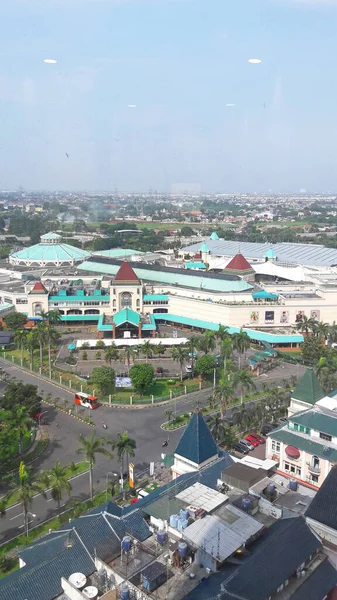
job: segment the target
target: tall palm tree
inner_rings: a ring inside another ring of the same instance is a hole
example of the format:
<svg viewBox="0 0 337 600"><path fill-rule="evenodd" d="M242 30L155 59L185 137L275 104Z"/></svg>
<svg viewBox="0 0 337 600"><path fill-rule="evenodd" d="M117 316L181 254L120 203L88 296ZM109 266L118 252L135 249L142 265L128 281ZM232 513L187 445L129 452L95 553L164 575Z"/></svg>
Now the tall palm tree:
<svg viewBox="0 0 337 600"><path fill-rule="evenodd" d="M29 352L30 356L30 362L33 367L34 351L38 346L37 334L36 330L33 330L26 334L25 345Z"/></svg>
<svg viewBox="0 0 337 600"><path fill-rule="evenodd" d="M155 345L155 354L157 354L159 356L164 355L166 350L164 346L161 342Z"/></svg>
<svg viewBox="0 0 337 600"><path fill-rule="evenodd" d="M185 347L186 345L186 347L188 351L190 359L191 357L192 377L194 376L195 359L196 355L196 349L198 348L199 342L199 336L193 335L187 340Z"/></svg>
<svg viewBox="0 0 337 600"><path fill-rule="evenodd" d="M36 337L39 345L40 357L40 364L41 370L43 367L43 349L46 342L46 324L43 322L39 322L36 328Z"/></svg>
<svg viewBox="0 0 337 600"><path fill-rule="evenodd" d="M223 342L229 334L228 333L228 327L221 324L219 324L218 330L214 333L215 338L221 342Z"/></svg>
<svg viewBox="0 0 337 600"><path fill-rule="evenodd" d="M180 379L182 382L183 378L183 367L184 363L188 360L189 356L188 348L187 347L183 345L182 345L174 347L171 351L173 361L178 362L180 366Z"/></svg>
<svg viewBox="0 0 337 600"><path fill-rule="evenodd" d="M173 411L171 409L167 409L169 410L166 410L165 414L168 420L168 424L170 425L171 419L173 415Z"/></svg>
<svg viewBox="0 0 337 600"><path fill-rule="evenodd" d="M233 342L233 348L238 352L239 356L239 370L241 367L241 355L243 354L249 349L250 345L250 339L246 332L245 333L241 327L240 332L233 334L232 338Z"/></svg>
<svg viewBox="0 0 337 600"><path fill-rule="evenodd" d="M233 408L231 410L231 421L232 419L234 425L239 428L241 426L242 422L242 406L240 405L238 406L233 406Z"/></svg>
<svg viewBox="0 0 337 600"><path fill-rule="evenodd" d="M220 349L220 353L223 358L224 362L224 371L228 370L227 369L227 360L231 358L233 347L233 343L231 337L227 335L227 336L222 339L221 342Z"/></svg>
<svg viewBox="0 0 337 600"><path fill-rule="evenodd" d="M32 506L34 495L38 493L42 494L43 497L46 497L43 487L39 481L34 481L32 478L32 474L31 470L26 469L24 462L21 462L19 466L18 476L18 480L15 484L13 481L13 486L17 490L18 496L18 501L21 506L24 517L24 530L27 537L28 535L29 525L29 521L28 517L29 513L29 508Z"/></svg>
<svg viewBox="0 0 337 600"><path fill-rule="evenodd" d="M59 338L59 334L51 325L46 328L45 333L45 342L47 343L48 347L48 363L49 373L51 376L51 346L56 343Z"/></svg>
<svg viewBox="0 0 337 600"><path fill-rule="evenodd" d="M134 347L130 346L126 346L123 351L123 357L127 362L128 372L129 374L131 362L134 361L135 357L137 356L138 352Z"/></svg>
<svg viewBox="0 0 337 600"><path fill-rule="evenodd" d="M315 320L311 317L307 317L306 315L303 315L296 325L296 329L307 335L314 330L316 324Z"/></svg>
<svg viewBox="0 0 337 600"><path fill-rule="evenodd" d="M329 324L321 321L317 322L316 322L313 328L313 335L319 339L323 339L326 340L329 336Z"/></svg>
<svg viewBox="0 0 337 600"><path fill-rule="evenodd" d="M60 310L50 310L49 312L48 310L47 317L48 323L52 326L56 326L61 323L62 319L61 320L61 315L59 311Z"/></svg>
<svg viewBox="0 0 337 600"><path fill-rule="evenodd" d="M48 321L48 312L41 308L38 313L38 315L41 319L43 321Z"/></svg>
<svg viewBox="0 0 337 600"><path fill-rule="evenodd" d="M124 459L126 456L127 464L127 470L129 467L129 457L135 457L136 441L129 437L128 431L124 431L124 433L118 433L117 440L113 442L113 446L117 453L118 460L120 463L121 483L123 495L124 498Z"/></svg>
<svg viewBox="0 0 337 600"><path fill-rule="evenodd" d="M226 426L226 424L223 418L222 418L218 414L213 416L210 422L210 430L213 436L218 443L223 439L224 434Z"/></svg>
<svg viewBox="0 0 337 600"><path fill-rule="evenodd" d="M72 488L67 476L67 468L61 466L60 460L57 460L54 467L46 471L41 473L41 478L44 482L46 488L50 489L52 498L57 502L58 508L58 512L59 518L61 515L61 500L65 491L69 497Z"/></svg>
<svg viewBox="0 0 337 600"><path fill-rule="evenodd" d="M256 389L256 387L251 374L247 369L240 369L235 373L234 378L234 386L237 385L240 387L240 393L241 405L243 402L243 398L244 390L249 390Z"/></svg>
<svg viewBox="0 0 337 600"><path fill-rule="evenodd" d="M215 349L216 345L214 334L214 332L210 331L206 331L206 332L203 336L199 336L199 340L198 345L199 349L206 354L207 354Z"/></svg>
<svg viewBox="0 0 337 600"><path fill-rule="evenodd" d="M34 424L34 420L30 416L24 405L14 404L10 412L8 412L8 420L10 427L16 430L19 436L19 454L21 455L23 452L23 440L26 433L30 432Z"/></svg>
<svg viewBox="0 0 337 600"><path fill-rule="evenodd" d="M220 410L221 418L224 418L227 406L234 397L234 390L232 382L225 378L220 380L217 386L214 391L214 397L220 401Z"/></svg>
<svg viewBox="0 0 337 600"><path fill-rule="evenodd" d="M113 341L112 344L106 348L104 356L106 361L110 366L110 368L113 361L117 361L119 356L119 352L117 347Z"/></svg>
<svg viewBox="0 0 337 600"><path fill-rule="evenodd" d="M153 347L150 342L149 340L146 340L141 347L141 351L142 353L146 358L146 364L148 363L148 359L153 357Z"/></svg>
<svg viewBox="0 0 337 600"><path fill-rule="evenodd" d="M21 329L23 330L16 330L14 334L14 340L16 345L20 347L21 355L21 361L23 364L24 353L25 341L26 343L27 330Z"/></svg>
<svg viewBox="0 0 337 600"><path fill-rule="evenodd" d="M89 479L90 495L91 501L93 498L93 469L96 464L96 454L102 454L108 457L112 458L112 453L110 452L104 447L105 439L101 437L97 437L93 431L88 437L80 436L78 439L80 446L77 451L78 454L83 454L85 459L89 464Z"/></svg>

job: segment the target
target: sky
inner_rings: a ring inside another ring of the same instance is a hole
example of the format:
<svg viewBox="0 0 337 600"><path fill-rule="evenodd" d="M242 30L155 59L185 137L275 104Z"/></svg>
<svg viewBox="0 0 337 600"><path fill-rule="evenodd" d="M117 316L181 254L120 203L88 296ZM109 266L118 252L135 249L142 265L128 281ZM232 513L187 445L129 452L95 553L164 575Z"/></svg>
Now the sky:
<svg viewBox="0 0 337 600"><path fill-rule="evenodd" d="M55 190L110 191L194 191L214 193L328 191L337 192L337 94L336 60L337 54L337 0L0 0L0 189ZM260 58L261 64L249 64L249 58ZM57 64L46 64L44 59L55 59Z"/></svg>

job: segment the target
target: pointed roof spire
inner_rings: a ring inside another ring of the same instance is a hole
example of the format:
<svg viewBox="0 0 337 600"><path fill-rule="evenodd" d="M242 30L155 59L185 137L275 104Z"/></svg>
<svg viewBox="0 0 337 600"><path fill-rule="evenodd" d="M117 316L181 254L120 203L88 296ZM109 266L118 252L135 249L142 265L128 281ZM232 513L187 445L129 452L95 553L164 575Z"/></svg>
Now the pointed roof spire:
<svg viewBox="0 0 337 600"><path fill-rule="evenodd" d="M291 396L293 400L298 400L313 405L325 396L325 394L312 368L308 368L302 377L298 382Z"/></svg>
<svg viewBox="0 0 337 600"><path fill-rule="evenodd" d="M210 239L215 241L219 240L219 237L217 233L215 232L213 232L210 237Z"/></svg>
<svg viewBox="0 0 337 600"><path fill-rule="evenodd" d="M224 269L229 270L241 272L252 272L254 271L252 267L246 259L241 253L237 253L230 261Z"/></svg>
<svg viewBox="0 0 337 600"><path fill-rule="evenodd" d="M139 278L137 276L135 272L131 266L127 261L123 261L113 280L114 282L119 283L133 283L140 284Z"/></svg>
<svg viewBox="0 0 337 600"><path fill-rule="evenodd" d="M337 497L336 493L337 485L337 465L334 465L310 504L305 513L305 516L321 523L332 529L337 530Z"/></svg>
<svg viewBox="0 0 337 600"><path fill-rule="evenodd" d="M30 292L30 294L47 294L48 292L42 282L39 281L35 283L34 286Z"/></svg>
<svg viewBox="0 0 337 600"><path fill-rule="evenodd" d="M199 409L196 409L192 416L186 429L179 442L175 452L178 455L198 465L200 465L211 458L217 458L218 454L217 445Z"/></svg>

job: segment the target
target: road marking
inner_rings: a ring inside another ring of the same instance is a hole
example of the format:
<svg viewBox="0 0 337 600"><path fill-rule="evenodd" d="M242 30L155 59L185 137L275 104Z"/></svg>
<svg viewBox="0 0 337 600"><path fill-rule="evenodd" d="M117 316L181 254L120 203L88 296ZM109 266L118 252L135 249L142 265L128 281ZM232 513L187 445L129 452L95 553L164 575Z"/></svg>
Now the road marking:
<svg viewBox="0 0 337 600"><path fill-rule="evenodd" d="M9 519L12 520L13 520L23 515L21 514L23 513L21 513Z"/></svg>

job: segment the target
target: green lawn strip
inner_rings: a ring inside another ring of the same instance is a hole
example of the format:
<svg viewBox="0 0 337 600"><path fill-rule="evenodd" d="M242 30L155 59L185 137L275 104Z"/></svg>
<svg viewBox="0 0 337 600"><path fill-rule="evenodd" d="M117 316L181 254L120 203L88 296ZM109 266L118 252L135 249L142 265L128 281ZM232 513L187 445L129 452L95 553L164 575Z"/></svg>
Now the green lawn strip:
<svg viewBox="0 0 337 600"><path fill-rule="evenodd" d="M66 467L66 474L68 479L70 479L75 476L80 474L88 470L88 464L85 460L76 464L76 470L73 470L70 465ZM8 508L18 503L19 498L19 494L18 490L14 490L11 494L9 498Z"/></svg>

